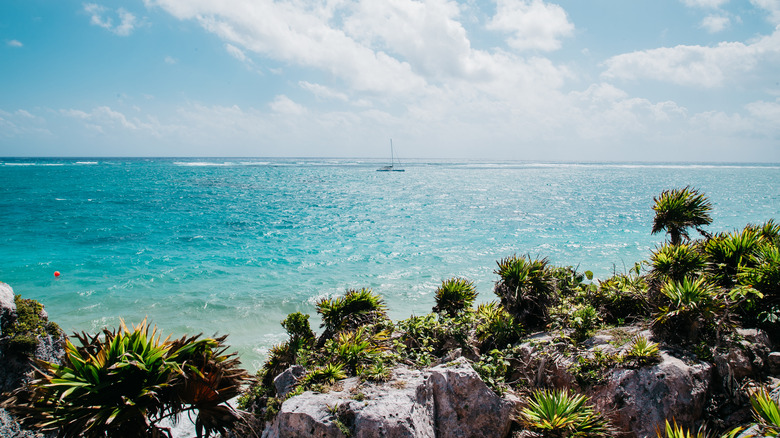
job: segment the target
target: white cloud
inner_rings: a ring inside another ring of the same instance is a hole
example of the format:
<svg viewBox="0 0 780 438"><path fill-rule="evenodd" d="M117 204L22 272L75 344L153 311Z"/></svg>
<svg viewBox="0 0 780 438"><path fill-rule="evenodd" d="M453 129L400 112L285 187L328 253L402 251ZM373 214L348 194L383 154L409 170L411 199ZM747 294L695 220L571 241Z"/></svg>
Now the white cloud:
<svg viewBox="0 0 780 438"><path fill-rule="evenodd" d="M561 38L569 36L574 32L574 25L570 22L564 9L558 5L544 2L540 0L498 0L496 14L488 24L488 28L512 33L513 37L509 39L509 45L518 50L535 50L550 51L559 49L561 45Z"/></svg>
<svg viewBox="0 0 780 438"><path fill-rule="evenodd" d="M780 0L751 0L751 3L759 8L763 9L769 13L768 20L772 23L776 25L780 25Z"/></svg>
<svg viewBox="0 0 780 438"><path fill-rule="evenodd" d="M225 44L225 48L230 55L242 62L247 63L251 63L251 60L247 58L247 57L243 51L237 47L231 44Z"/></svg>
<svg viewBox="0 0 780 438"><path fill-rule="evenodd" d="M131 34L137 25L137 17L123 8L118 8L115 13L116 17L120 23L115 26L114 20L111 16L114 12L104 6L93 3L84 3L84 11L91 15L91 24L104 28L119 36L127 36Z"/></svg>
<svg viewBox="0 0 780 438"><path fill-rule="evenodd" d="M300 115L306 113L306 108L301 105L296 103L286 96L282 95L278 95L269 105L273 112L289 115Z"/></svg>
<svg viewBox="0 0 780 438"><path fill-rule="evenodd" d="M91 127L99 128L98 130L103 132L103 127L120 127L125 129L136 130L140 128L143 124L136 120L130 120L122 113L114 110L107 106L98 106L88 113L82 110L72 109L65 109L58 111L63 115L73 118L90 122Z"/></svg>
<svg viewBox="0 0 780 438"><path fill-rule="evenodd" d="M605 63L607 69L603 72L602 77L633 80L640 79L649 79L689 86L711 88L723 86L728 80L755 69L760 62L769 59L776 59L780 52L780 30L776 30L772 35L764 37L747 44L740 42L723 42L713 47L680 45L675 47L654 49L618 55L608 59Z"/></svg>
<svg viewBox="0 0 780 438"><path fill-rule="evenodd" d="M720 32L726 29L730 24L730 18L726 16L720 15L709 15L703 19L701 23L701 27L711 33L715 33Z"/></svg>
<svg viewBox="0 0 780 438"><path fill-rule="evenodd" d="M8 46L13 47L23 47L23 45L20 41L16 40L9 40L7 43Z"/></svg>
<svg viewBox="0 0 780 438"><path fill-rule="evenodd" d="M166 56L164 59L165 64L174 65L178 63L178 60L175 58L170 56Z"/></svg>
<svg viewBox="0 0 780 438"><path fill-rule="evenodd" d="M343 101L348 101L349 97L345 94L319 84L315 84L304 81L300 81L299 86L304 89L310 92L316 96L321 99L333 99Z"/></svg>

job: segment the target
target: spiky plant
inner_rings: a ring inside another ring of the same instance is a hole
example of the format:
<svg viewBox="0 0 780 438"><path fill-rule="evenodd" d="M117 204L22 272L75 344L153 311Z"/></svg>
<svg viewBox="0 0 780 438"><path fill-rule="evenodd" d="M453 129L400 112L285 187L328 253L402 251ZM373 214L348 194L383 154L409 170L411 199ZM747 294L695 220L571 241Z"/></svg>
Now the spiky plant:
<svg viewBox="0 0 780 438"><path fill-rule="evenodd" d="M707 234L699 227L713 223L710 214L713 206L708 199L696 189L686 186L685 188L668 190L663 191L658 197L654 197L654 207L655 215L651 233L655 234L665 230L668 234L672 245L679 245L683 239L689 239L688 228L694 228L702 234Z"/></svg>
<svg viewBox="0 0 780 438"><path fill-rule="evenodd" d="M705 257L691 245L684 244L674 245L668 244L662 246L652 253L650 263L653 269L652 274L653 277L662 281L669 279L680 281L684 278L698 276L704 269L706 262Z"/></svg>
<svg viewBox="0 0 780 438"><path fill-rule="evenodd" d="M375 382L384 382L389 380L391 376L391 370L382 362L375 362L370 365L366 367L360 368L359 373L360 377L367 380Z"/></svg>
<svg viewBox="0 0 780 438"><path fill-rule="evenodd" d="M352 330L362 325L371 324L387 318L385 303L379 295L366 288L357 290L349 289L343 297L321 299L316 305L317 311L322 317L322 325L329 334L334 334L342 330Z"/></svg>
<svg viewBox="0 0 780 438"><path fill-rule="evenodd" d="M751 263L747 266L743 266L741 270L737 274L738 283L745 285L749 285L760 291L766 296L772 298L780 297L780 249L776 246L768 244L764 244L759 246L751 257Z"/></svg>
<svg viewBox="0 0 780 438"><path fill-rule="evenodd" d="M746 227L743 231L717 235L705 243L704 250L708 258L707 270L715 281L722 286L731 287L737 282L737 274L743 269L752 267L753 257L762 245L763 241L758 231Z"/></svg>
<svg viewBox="0 0 780 438"><path fill-rule="evenodd" d="M39 427L58 430L61 437L97 437L112 436L135 437L161 437L166 431L159 424L165 417L176 421L181 414L194 411L197 436L222 433L238 419L236 412L226 404L227 400L238 395L242 384L251 380L246 372L238 368L239 361L231 354L225 355L224 337L215 338L184 337L174 341L165 340L145 321L129 330L122 321L119 331L104 330L102 334L90 335L83 333L75 336L80 345L66 341L64 366L38 361L39 369L29 400L19 400L18 409L37 417Z"/></svg>
<svg viewBox="0 0 780 438"><path fill-rule="evenodd" d="M638 336L634 337L628 351L626 353L626 359L635 361L639 365L645 365L657 361L660 357L659 344L652 342L645 336Z"/></svg>
<svg viewBox="0 0 780 438"><path fill-rule="evenodd" d="M531 329L537 329L544 328L549 321L548 307L556 303L558 299L554 279L547 258L533 259L514 255L498 261L498 269L494 272L501 277L494 289L495 294L500 298L502 306L520 323Z"/></svg>
<svg viewBox="0 0 780 438"><path fill-rule="evenodd" d="M692 279L686 277L681 282L669 280L662 286L661 291L665 302L660 306L652 327L655 332L671 340L682 341L686 340L693 342L697 341L702 331L714 329L722 329L722 327L715 327L715 323L725 310L725 303L718 293L718 289L703 277Z"/></svg>
<svg viewBox="0 0 780 438"><path fill-rule="evenodd" d="M329 354L333 358L344 365L350 373L355 374L360 366L369 364L373 362L377 359L381 352L387 349L387 344L390 334L385 331L371 334L365 327L361 327L356 330L351 332L342 332L338 334L336 338L328 341L325 346L325 349Z"/></svg>
<svg viewBox="0 0 780 438"><path fill-rule="evenodd" d="M477 296L477 292L473 282L463 278L452 278L443 281L441 285L437 289L435 293L435 300L436 304L432 311L448 316L454 317L472 306Z"/></svg>
<svg viewBox="0 0 780 438"><path fill-rule="evenodd" d="M600 437L609 436L612 432L612 428L608 420L596 411L587 403L588 399L585 395L570 393L567 389L561 390L538 390L534 392L528 406L521 411L520 418L522 425L534 431L539 432L546 437L565 438L572 437Z"/></svg>
<svg viewBox="0 0 780 438"><path fill-rule="evenodd" d="M516 322L513 316L506 311L498 302L494 302L484 303L479 305L476 310L476 334L478 339L481 343L481 350L484 351L495 348L505 348L509 345L513 344L519 340L522 333L522 326Z"/></svg>
<svg viewBox="0 0 780 438"><path fill-rule="evenodd" d="M658 438L736 438L743 429L739 427L720 435L708 432L705 427L700 427L695 433L677 424L675 419L671 425L667 419L665 422L665 427L663 431L657 429L656 434Z"/></svg>
<svg viewBox="0 0 780 438"><path fill-rule="evenodd" d="M338 380L346 379L347 375L344 369L344 364L339 363L330 362L321 367L318 367L310 371L303 379L303 384L308 386L312 385L321 384L333 385Z"/></svg>
<svg viewBox="0 0 780 438"><path fill-rule="evenodd" d="M776 437L780 436L780 408L777 400L773 399L765 389L760 389L752 395L750 399L753 410L754 418L761 429L763 436L772 437Z"/></svg>

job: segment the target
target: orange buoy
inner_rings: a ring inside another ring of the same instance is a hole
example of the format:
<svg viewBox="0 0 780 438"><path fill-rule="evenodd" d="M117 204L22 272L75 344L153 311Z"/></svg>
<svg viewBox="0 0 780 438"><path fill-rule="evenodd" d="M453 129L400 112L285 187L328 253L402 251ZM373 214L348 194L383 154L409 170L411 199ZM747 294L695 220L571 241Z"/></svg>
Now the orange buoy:
<svg viewBox="0 0 780 438"><path fill-rule="evenodd" d="M60 272L59 271L55 271L54 274L55 277L59 277L60 276Z"/></svg>

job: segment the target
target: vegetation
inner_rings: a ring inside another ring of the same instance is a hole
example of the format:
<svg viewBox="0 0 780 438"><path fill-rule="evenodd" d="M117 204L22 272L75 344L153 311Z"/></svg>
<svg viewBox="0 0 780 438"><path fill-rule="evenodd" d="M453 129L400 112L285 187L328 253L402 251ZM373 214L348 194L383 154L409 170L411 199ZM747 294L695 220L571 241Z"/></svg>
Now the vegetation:
<svg viewBox="0 0 780 438"><path fill-rule="evenodd" d="M477 292L473 283L467 279L459 278L454 278L443 281L441 286L436 290L434 299L436 304L432 311L451 317L454 317L472 306L477 296Z"/></svg>
<svg viewBox="0 0 780 438"><path fill-rule="evenodd" d="M427 367L452 360L457 354L467 358L488 386L499 394L509 391L530 397L517 420L521 426L545 437L611 436L612 426L581 394L556 387L548 371L563 364L572 379L567 385L584 390L604 383L614 369L653 366L663 355L675 355L687 361L714 361L714 355L740 346L734 327L760 327L780 341L780 226L772 221L710 236L700 227L711 224L709 199L688 187L665 191L655 199L653 233L665 231L670 239L626 272L594 280L592 272L552 265L548 259L513 255L497 261L495 293L499 300L475 305L478 295L473 282L459 276L445 280L433 292L433 312L391 323L382 297L367 288L347 290L343 296L321 299L315 306L322 319L322 333L317 337L309 323L309 315L295 311L280 322L289 339L271 348L266 362L240 400L240 407L267 421L275 416L284 400L308 389L327 391L345 377L359 377L361 383L391 381L393 366ZM68 342L65 365L43 364L32 394L22 405L40 412L38 423L65 436L103 436L121 429L123 436L162 436L160 420L197 412L198 435L222 432L237 420L236 413L223 404L250 378L236 367L236 359L224 354L223 339L186 338L169 342L144 323L138 327L94 335L76 335L77 346ZM776 401L760 390L750 397L756 422L765 436L779 436L780 420ZM3 327L3 335L43 334L55 329L34 318L42 309L23 301L16 326ZM733 437L735 429L719 436L700 429L695 433L678 426L673 419L657 435L669 437ZM284 395L278 394L272 380L292 365L301 365L295 386ZM606 348L593 348L595 334L613 334ZM334 405L332 413L343 426L350 422L336 415L344 410ZM690 230L700 231L701 239L692 238ZM746 382L741 389L747 401ZM366 397L359 391L353 400Z"/></svg>
<svg viewBox="0 0 780 438"><path fill-rule="evenodd" d="M29 356L33 355L41 337L50 335L55 336L63 336L63 332L56 323L48 321L43 315L43 305L33 299L24 299L19 295L15 295L14 300L16 307L16 315L15 319L5 318L0 332L6 339L4 343L6 353L17 353Z"/></svg>
<svg viewBox="0 0 780 438"><path fill-rule="evenodd" d="M658 197L654 198L654 206L655 216L651 232L653 235L662 231L667 231L672 245L678 245L682 243L683 238L690 239L688 228L694 228L702 234L707 235L700 227L712 223L710 215L713 206L708 199L696 189L686 187L681 189L664 190Z"/></svg>
<svg viewBox="0 0 780 438"><path fill-rule="evenodd" d="M525 327L532 330L545 328L550 319L549 314L549 307L557 303L558 297L555 278L547 258L535 259L515 255L503 259L497 262L498 267L495 273L499 275L500 279L496 285L494 292L500 298L501 304L517 321Z"/></svg>
<svg viewBox="0 0 780 438"><path fill-rule="evenodd" d="M83 333L75 336L79 346L67 341L65 364L59 365L41 361L37 378L32 384L32 394L28 400L20 400L15 408L36 417L40 428L56 430L62 437L102 437L106 436L157 437L166 435L159 422L167 418L175 421L184 413L194 412L197 436L223 433L238 420L238 415L226 402L240 393L241 386L249 377L232 354L225 354L224 337L216 338L185 337L173 341L165 340L145 322L129 330L123 323L118 331L104 330L102 334L90 335Z"/></svg>
<svg viewBox="0 0 780 438"><path fill-rule="evenodd" d="M545 390L535 391L527 407L521 411L521 423L532 430L540 432L546 437L564 438L573 437L600 437L609 436L611 429L609 422L600 414L587 404L588 398L579 394L572 394L565 389L551 391Z"/></svg>
<svg viewBox="0 0 780 438"><path fill-rule="evenodd" d="M321 299L316 305L317 311L322 317L322 323L327 334L334 334L342 330L352 330L362 325L371 324L387 318L384 302L379 295L375 294L370 289L364 288L359 290L351 289L342 297Z"/></svg>

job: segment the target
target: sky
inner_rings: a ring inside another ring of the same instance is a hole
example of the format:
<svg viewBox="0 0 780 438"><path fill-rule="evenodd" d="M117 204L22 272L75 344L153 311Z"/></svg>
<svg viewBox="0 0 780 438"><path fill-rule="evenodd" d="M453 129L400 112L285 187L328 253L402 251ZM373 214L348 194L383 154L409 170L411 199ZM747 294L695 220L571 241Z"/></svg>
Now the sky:
<svg viewBox="0 0 780 438"><path fill-rule="evenodd" d="M703 162L780 162L780 0L494 0L151 0L125 1L3 0L0 4L0 156L388 157L391 137L398 157L499 160Z"/></svg>

